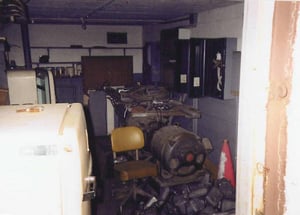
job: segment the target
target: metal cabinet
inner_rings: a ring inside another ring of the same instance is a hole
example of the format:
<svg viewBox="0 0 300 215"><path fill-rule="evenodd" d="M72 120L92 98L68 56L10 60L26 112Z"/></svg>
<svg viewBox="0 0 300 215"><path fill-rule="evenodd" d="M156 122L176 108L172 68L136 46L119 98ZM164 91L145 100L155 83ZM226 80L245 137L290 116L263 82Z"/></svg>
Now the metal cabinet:
<svg viewBox="0 0 300 215"><path fill-rule="evenodd" d="M236 83L232 83L234 78L239 72L237 66L241 60L235 57L237 40L236 38L227 38L207 39L193 38L186 40L177 40L176 47L176 67L174 79L174 88L176 92L183 93L187 93L192 98L207 96L223 99L229 99L234 97L232 91L237 88Z"/></svg>

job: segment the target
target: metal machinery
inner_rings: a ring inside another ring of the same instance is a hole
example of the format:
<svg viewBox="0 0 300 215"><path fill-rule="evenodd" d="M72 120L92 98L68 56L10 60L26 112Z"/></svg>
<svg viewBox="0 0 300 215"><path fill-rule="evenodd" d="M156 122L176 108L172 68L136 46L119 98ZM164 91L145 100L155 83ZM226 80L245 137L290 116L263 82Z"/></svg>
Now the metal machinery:
<svg viewBox="0 0 300 215"><path fill-rule="evenodd" d="M0 115L1 119L0 126L0 170L0 189L1 193L0 198L0 215L9 214L39 215L43 214L60 215L90 215L91 211L90 200L94 198L96 186L95 182L96 178L92 174L92 162L89 148L86 123L82 105L78 103L68 104L55 104L15 105L0 106Z"/></svg>
<svg viewBox="0 0 300 215"><path fill-rule="evenodd" d="M153 154L160 164L161 172L159 177L154 178L154 187L156 187L157 197L156 206L162 214L216 214L221 211L224 214L230 214L235 207L234 198L234 191L229 181L224 179L213 181L210 173L203 165L207 155L212 149L210 141L206 138L202 138L197 135L178 126L171 125L163 127L154 133L151 143ZM153 215L153 212L148 213Z"/></svg>
<svg viewBox="0 0 300 215"><path fill-rule="evenodd" d="M183 116L187 118L200 118L200 112L194 108L190 106L186 105L181 102L176 100L170 99L170 95L168 91L163 87L151 86L139 86L134 88L129 89L123 88L121 89L105 88L105 93L106 91L108 97L111 101L118 116L122 123L128 125L134 125L139 127L143 129L144 131L152 133L155 130L162 127L172 123L172 118L175 116Z"/></svg>
<svg viewBox="0 0 300 215"><path fill-rule="evenodd" d="M202 168L207 153L212 150L212 147L209 140L206 138L201 138L193 133L186 130L178 126L165 126L155 132L151 142L152 151L155 157L160 161L161 165L161 172L163 178L169 178L173 176L186 176L190 175L194 173L198 170Z"/></svg>
<svg viewBox="0 0 300 215"><path fill-rule="evenodd" d="M56 104L55 86L52 71L45 71L41 69L25 69L27 70L21 69L23 70L9 70L5 73L7 73L7 77L9 92L9 96L10 104L14 105L17 104Z"/></svg>
<svg viewBox="0 0 300 215"><path fill-rule="evenodd" d="M200 112L194 108L184 104L180 101L170 99L168 91L164 87L146 86L141 86L131 89L118 89L106 88L105 90L109 99L111 100L115 110L123 125L134 125L140 127L145 133L149 147L145 149L149 151L145 153L151 155L146 158L159 163L160 171L159 176L154 178L152 182L146 186L147 192L152 192L154 197L149 200L141 199L139 206L137 210L137 214L160 214L164 215L173 214L183 215L187 214L191 215L202 214L231 214L235 207L234 194L234 190L229 181L225 179L212 180L210 172L204 168L204 162L207 156L212 150L212 146L208 138L201 137L177 125L172 125L172 118L175 116L183 116L187 118L200 118Z"/></svg>

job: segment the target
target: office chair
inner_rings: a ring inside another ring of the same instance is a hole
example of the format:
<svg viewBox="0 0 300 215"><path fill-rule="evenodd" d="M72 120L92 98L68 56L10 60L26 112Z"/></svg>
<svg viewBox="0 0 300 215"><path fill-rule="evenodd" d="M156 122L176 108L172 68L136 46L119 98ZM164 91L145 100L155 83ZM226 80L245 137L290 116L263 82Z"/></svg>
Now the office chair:
<svg viewBox="0 0 300 215"><path fill-rule="evenodd" d="M138 179L144 179L148 177L157 176L157 165L147 160L139 160L139 149L142 149L144 146L144 136L142 131L140 128L132 126L127 126L125 127L120 127L113 130L111 134L111 142L114 161L117 159L117 153L132 151L135 151L135 159L121 162L114 162L114 170L121 182L133 182L129 192L127 193L128 195L121 201L120 206L120 213L122 213L122 209L125 204L132 196L135 201L137 194L145 197L152 198L154 196L146 192L137 186Z"/></svg>

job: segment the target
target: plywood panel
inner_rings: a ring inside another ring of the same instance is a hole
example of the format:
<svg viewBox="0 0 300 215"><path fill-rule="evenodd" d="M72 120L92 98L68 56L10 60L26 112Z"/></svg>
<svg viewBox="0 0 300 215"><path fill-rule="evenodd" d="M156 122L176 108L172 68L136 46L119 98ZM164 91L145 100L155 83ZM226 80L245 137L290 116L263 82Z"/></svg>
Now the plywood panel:
<svg viewBox="0 0 300 215"><path fill-rule="evenodd" d="M83 56L82 59L83 79L84 91L86 92L92 89L99 89L105 85L112 86L119 86L123 85L127 86L133 84L133 60L131 56Z"/></svg>

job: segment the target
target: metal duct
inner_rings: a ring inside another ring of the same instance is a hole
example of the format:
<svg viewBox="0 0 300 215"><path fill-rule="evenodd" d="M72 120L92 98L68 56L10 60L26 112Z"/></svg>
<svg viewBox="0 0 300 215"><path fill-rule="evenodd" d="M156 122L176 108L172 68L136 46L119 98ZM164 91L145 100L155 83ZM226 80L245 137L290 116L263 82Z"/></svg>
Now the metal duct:
<svg viewBox="0 0 300 215"><path fill-rule="evenodd" d="M17 22L23 22L28 20L27 9L25 4L20 0L4 0L0 1L0 20L2 23Z"/></svg>

